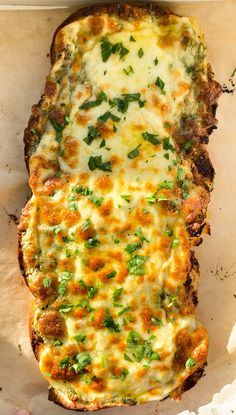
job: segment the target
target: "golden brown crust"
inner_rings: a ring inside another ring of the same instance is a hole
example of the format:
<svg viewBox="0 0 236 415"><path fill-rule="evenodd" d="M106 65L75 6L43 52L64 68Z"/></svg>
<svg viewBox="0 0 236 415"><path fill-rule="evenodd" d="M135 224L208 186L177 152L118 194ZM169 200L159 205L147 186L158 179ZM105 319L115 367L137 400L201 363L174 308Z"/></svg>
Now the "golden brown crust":
<svg viewBox="0 0 236 415"><path fill-rule="evenodd" d="M214 171L205 146L208 141L208 136L215 127L216 122L215 113L217 105L217 101L221 92L221 88L219 84L212 79L211 71L209 66L209 81L207 85L202 85L200 93L202 98L205 102L206 108L204 116L205 124L205 128L201 132L195 130L194 124L189 124L189 133L185 136L178 131L175 138L178 144L182 146L191 138L194 142L193 148L188 155L191 159L193 164L192 169L194 176L196 182L206 187L206 193L208 194L214 175ZM150 14L155 17L168 15L171 12L162 8L155 3L110 3L112 4L96 5L80 9L67 18L58 28L54 35L51 50L51 62L54 63L56 54L55 40L63 27L77 20L90 15L97 16L102 13L117 16L123 19L138 18L145 14ZM28 169L29 159L39 143L43 132L43 118L42 105L46 96L52 98L56 90L56 85L47 80L45 87L45 92L38 104L33 106L32 113L24 133L25 155L26 164ZM69 409L81 411L89 410L91 411L107 407L118 406L125 406L137 403L131 400L127 400L123 402L97 403L90 404L80 403L78 401L66 399L63 394L51 387L49 391L49 400L53 401L57 404ZM198 264L193 254L191 256L191 265L185 285L186 290L184 294L186 297L183 302L186 308L185 313L188 313L188 308L195 308L197 304L197 298L196 281L199 275L199 269ZM190 235L198 240L205 225L206 207L209 201L205 200L200 208L199 214L191 219L187 226ZM171 393L171 397L178 399L183 392L194 386L204 373L204 360L200 367L192 373L186 378L181 386ZM63 336L63 331L59 322L54 315L54 322L59 324L44 324L45 321L41 322L42 334L49 335L53 335L58 337ZM37 359L39 360L40 348L43 343L43 339L37 334L33 328L32 316L30 322L30 333L32 348ZM19 262L22 275L27 283L26 267L24 263L22 251L21 241L23 229L19 229ZM184 357L180 357L181 364L186 361L187 353ZM99 23L97 23L96 30L99 30ZM48 326L51 329L47 331ZM52 332L54 327L56 331Z"/></svg>

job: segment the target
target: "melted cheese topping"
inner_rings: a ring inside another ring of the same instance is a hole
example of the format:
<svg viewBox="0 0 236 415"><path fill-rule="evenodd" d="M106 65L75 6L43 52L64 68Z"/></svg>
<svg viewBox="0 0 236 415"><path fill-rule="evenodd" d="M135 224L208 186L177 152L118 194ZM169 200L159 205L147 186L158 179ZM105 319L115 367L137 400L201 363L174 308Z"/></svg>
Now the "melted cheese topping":
<svg viewBox="0 0 236 415"><path fill-rule="evenodd" d="M29 287L37 298L34 316L34 330L44 341L39 353L40 369L47 378L66 398L88 403L97 402L142 402L166 397L206 360L207 337L203 327L195 320L194 307L186 303L184 295L186 278L191 268L190 251L193 243L186 230L186 218L204 195L205 190L193 181L190 158L186 157L187 147L181 149L174 139L174 131L179 128L181 116L198 117L202 103L196 100L195 74L206 80L206 62L201 40L188 18L171 16L167 25L159 18L144 17L139 20L126 22L114 17L103 16L96 18L87 17L62 28L60 35L66 47L57 59L48 78L57 91L43 100L42 109L48 114L41 140L30 160L30 184L33 194L25 211L25 231L22 235L22 245Z"/></svg>

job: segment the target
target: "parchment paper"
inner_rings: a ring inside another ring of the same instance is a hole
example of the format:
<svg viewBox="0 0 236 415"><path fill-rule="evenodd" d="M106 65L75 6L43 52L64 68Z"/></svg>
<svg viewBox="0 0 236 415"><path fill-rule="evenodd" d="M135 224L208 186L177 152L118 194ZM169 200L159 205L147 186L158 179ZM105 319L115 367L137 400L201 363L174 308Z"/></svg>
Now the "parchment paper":
<svg viewBox="0 0 236 415"><path fill-rule="evenodd" d="M16 226L13 215L19 216L27 196L27 176L24 164L22 136L30 114L31 105L37 102L43 90L45 77L49 69L49 59L47 55L53 32L60 22L71 13L73 9L39 11L0 11L0 78L1 82L0 103L0 220L1 224L0 253L0 276L1 280L0 313L0 409L0 415L15 415L19 409L26 409L33 415L65 415L69 412L47 401L47 385L41 375L31 350L28 334L28 310L31 297L21 278L18 266L16 253L17 247ZM210 348L206 376L190 391L184 394L182 401L178 403L167 400L162 403L152 403L138 407L109 409L99 413L103 415L145 415L158 414L163 415L190 414L185 410L195 411L212 400L212 396L227 384L232 382L236 375L236 361L235 354L229 354L226 348L227 342L236 317L236 278L236 260L235 256L236 234L236 96L232 94L222 94L217 115L219 122L218 128L210 138L210 154L216 170L215 189L212 196L208 217L211 224L212 237L205 237L203 245L196 249L201 268L201 277L199 293L200 301L197 314L208 330L210 338ZM236 65L236 2L168 3L176 13L196 16L205 35L208 48L208 57L215 71L216 79L222 83L226 82ZM236 412L236 383L224 388L222 393L214 398L213 403L199 410L199 414L230 415Z"/></svg>

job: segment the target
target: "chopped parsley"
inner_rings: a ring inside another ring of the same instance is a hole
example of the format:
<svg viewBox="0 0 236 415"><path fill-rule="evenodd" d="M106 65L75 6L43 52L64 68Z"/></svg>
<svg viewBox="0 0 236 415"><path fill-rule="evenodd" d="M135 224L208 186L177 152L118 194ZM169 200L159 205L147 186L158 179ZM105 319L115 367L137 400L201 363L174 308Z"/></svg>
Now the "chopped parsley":
<svg viewBox="0 0 236 415"><path fill-rule="evenodd" d="M140 335L136 332L135 331L131 331L128 336L127 339L127 344L128 350L129 348L132 353L132 355L137 362L141 362L143 358L147 358L149 361L156 360L160 360L160 356L158 352L153 352L150 340L143 340Z"/></svg>
<svg viewBox="0 0 236 415"><path fill-rule="evenodd" d="M166 93L164 90L165 84L162 79L158 76L155 83L158 88L159 88L162 95L165 95Z"/></svg>
<svg viewBox="0 0 236 415"><path fill-rule="evenodd" d="M180 241L177 237L173 239L171 247L174 248L179 244Z"/></svg>
<svg viewBox="0 0 236 415"><path fill-rule="evenodd" d="M195 367L196 362L195 364L195 359L193 357L189 357L191 358L188 358L185 364L186 369L189 369L193 367L194 365Z"/></svg>
<svg viewBox="0 0 236 415"><path fill-rule="evenodd" d="M50 277L45 277L43 280L43 284L45 288L49 288L51 286L52 280Z"/></svg>
<svg viewBox="0 0 236 415"><path fill-rule="evenodd" d="M125 352L124 357L124 359L127 361L132 362L133 361Z"/></svg>
<svg viewBox="0 0 236 415"><path fill-rule="evenodd" d="M151 194L150 196L146 197L146 202L147 200L148 204L153 205L156 201L156 193Z"/></svg>
<svg viewBox="0 0 236 415"><path fill-rule="evenodd" d="M153 317L152 316L151 321L155 326L163 326L163 323L161 319L157 317Z"/></svg>
<svg viewBox="0 0 236 415"><path fill-rule="evenodd" d="M128 311L132 310L131 309L131 307L130 306L126 306L128 307L124 307L119 313L118 311L118 316L120 316L127 312Z"/></svg>
<svg viewBox="0 0 236 415"><path fill-rule="evenodd" d="M112 298L113 301L117 301L121 296L123 291L123 288L118 288L116 289L115 289L113 293Z"/></svg>
<svg viewBox="0 0 236 415"><path fill-rule="evenodd" d="M163 141L162 145L164 150L169 150L173 152L175 151L175 150L174 146L170 143L170 137L165 137L163 140Z"/></svg>
<svg viewBox="0 0 236 415"><path fill-rule="evenodd" d="M88 145L92 145L91 144L96 138L100 137L100 132L93 126L88 126L88 132L87 136L82 140Z"/></svg>
<svg viewBox="0 0 236 415"><path fill-rule="evenodd" d="M130 37L130 41L135 42L136 42L135 38L131 35Z"/></svg>
<svg viewBox="0 0 236 415"><path fill-rule="evenodd" d="M102 204L104 199L105 198L101 197L100 198L93 195L92 194L89 198L89 202L90 201L95 204L96 207L100 207Z"/></svg>
<svg viewBox="0 0 236 415"><path fill-rule="evenodd" d="M144 241L148 242L150 241L146 238L144 236L141 228L140 227L135 231L134 235L140 238L141 243L145 242Z"/></svg>
<svg viewBox="0 0 236 415"><path fill-rule="evenodd" d="M66 369L69 365L70 361L69 363L69 358L63 358L65 359L61 359L59 363L59 367L62 369Z"/></svg>
<svg viewBox="0 0 236 415"><path fill-rule="evenodd" d="M155 67L156 65L157 67L157 65L159 61L157 58L157 56L154 60Z"/></svg>
<svg viewBox="0 0 236 415"><path fill-rule="evenodd" d="M87 309L87 312L90 313L93 311L95 310L90 306L90 305L88 300L86 299L84 299L80 301L76 306L78 308L83 309Z"/></svg>
<svg viewBox="0 0 236 415"><path fill-rule="evenodd" d="M90 156L88 164L90 170L92 171L97 169L99 170L111 172L112 170L111 163L110 161L104 162L102 162L102 156Z"/></svg>
<svg viewBox="0 0 236 415"><path fill-rule="evenodd" d="M103 323L103 326L112 330L117 333L120 332L119 324L115 323L115 322L110 313L108 309L106 309L105 315Z"/></svg>
<svg viewBox="0 0 236 415"><path fill-rule="evenodd" d="M120 60L124 60L124 58L129 52L129 50L123 46L123 45L121 42L113 44L106 38L104 38L101 42L101 50L102 60L103 62L107 62L107 61L111 55L112 54L117 54L120 56Z"/></svg>
<svg viewBox="0 0 236 415"><path fill-rule="evenodd" d="M111 279L115 277L117 273L118 272L114 270L110 272L111 273L106 274L105 278L107 279Z"/></svg>
<svg viewBox="0 0 236 415"><path fill-rule="evenodd" d="M85 223L82 225L82 230L85 231L90 228L91 224L91 223L90 219L86 219Z"/></svg>
<svg viewBox="0 0 236 415"><path fill-rule="evenodd" d="M74 336L74 339L79 343L84 343L84 342L86 339L86 335L78 335Z"/></svg>
<svg viewBox="0 0 236 415"><path fill-rule="evenodd" d="M130 254L131 254L135 251L140 249L142 247L142 243L138 242L133 243L129 244L128 244L126 248L125 249L126 252Z"/></svg>
<svg viewBox="0 0 236 415"><path fill-rule="evenodd" d="M103 101L107 101L107 97L105 93L102 91L101 91L98 96L96 100L92 101L87 101L82 104L79 108L80 109L87 110L91 108L99 106Z"/></svg>
<svg viewBox="0 0 236 415"><path fill-rule="evenodd" d="M90 354L87 352L81 352L76 355L75 360L76 363L72 365L72 369L77 373L81 373L90 363L91 365L92 360Z"/></svg>
<svg viewBox="0 0 236 415"><path fill-rule="evenodd" d="M150 256L132 255L130 260L128 262L128 270L131 275L143 275L145 274L145 270L144 268L145 264L149 257Z"/></svg>
<svg viewBox="0 0 236 415"><path fill-rule="evenodd" d="M59 339L56 339L53 343L53 346L60 346L64 343Z"/></svg>
<svg viewBox="0 0 236 415"><path fill-rule="evenodd" d="M122 199L123 198L127 203L130 203L131 195L120 195Z"/></svg>
<svg viewBox="0 0 236 415"><path fill-rule="evenodd" d="M141 47L138 51L138 54L139 58L142 58L144 55L143 49Z"/></svg>
<svg viewBox="0 0 236 415"><path fill-rule="evenodd" d="M125 380L129 373L129 371L125 368L123 368L121 374L120 378L123 382Z"/></svg>
<svg viewBox="0 0 236 415"><path fill-rule="evenodd" d="M167 189L173 189L174 185L174 183L170 181L164 180L166 181L161 182L159 185L159 189L164 189L162 188Z"/></svg>
<svg viewBox="0 0 236 415"><path fill-rule="evenodd" d="M69 124L69 121L67 116L64 116L64 119L62 124L59 124L55 118L51 118L50 121L50 122L54 128L56 132L56 136L55 139L59 144L62 140L62 132L66 126L67 125Z"/></svg>
<svg viewBox="0 0 236 415"><path fill-rule="evenodd" d="M143 134L142 132L142 138L143 136L144 140L149 141L151 144L156 145L160 144L161 142L157 137L159 136L156 134L152 134L148 132L144 132Z"/></svg>
<svg viewBox="0 0 236 415"><path fill-rule="evenodd" d="M129 76L134 73L133 67L131 66L127 67L129 68L124 68L123 71L127 76Z"/></svg>
<svg viewBox="0 0 236 415"><path fill-rule="evenodd" d="M91 249L100 245L101 243L97 238L93 237L89 238L85 243L85 247L89 249Z"/></svg>
<svg viewBox="0 0 236 415"><path fill-rule="evenodd" d="M183 146L181 150L183 153L187 153L192 149L193 145L193 142L194 141L190 140L186 142L184 146Z"/></svg>
<svg viewBox="0 0 236 415"><path fill-rule="evenodd" d="M113 114L111 113L113 112L108 111L106 112L102 115L98 117L98 121L101 123L105 123L109 118L114 122L119 122L120 120L121 119L117 116Z"/></svg>
<svg viewBox="0 0 236 415"><path fill-rule="evenodd" d="M73 306L72 304L63 304L59 306L59 311L65 314L66 313L68 313L72 310Z"/></svg>
<svg viewBox="0 0 236 415"><path fill-rule="evenodd" d="M90 285L87 285L83 280L79 280L79 284L84 288L87 290L88 294L88 298L94 298L94 297L97 293L98 292L98 288L94 286Z"/></svg>
<svg viewBox="0 0 236 415"><path fill-rule="evenodd" d="M92 190L87 187L81 185L79 186L73 186L72 188L72 192L83 195L83 196L87 196L92 194L93 192Z"/></svg>
<svg viewBox="0 0 236 415"><path fill-rule="evenodd" d="M133 159L137 157L139 154L139 149L141 146L141 144L140 144L131 151L127 154L127 156L129 159Z"/></svg>

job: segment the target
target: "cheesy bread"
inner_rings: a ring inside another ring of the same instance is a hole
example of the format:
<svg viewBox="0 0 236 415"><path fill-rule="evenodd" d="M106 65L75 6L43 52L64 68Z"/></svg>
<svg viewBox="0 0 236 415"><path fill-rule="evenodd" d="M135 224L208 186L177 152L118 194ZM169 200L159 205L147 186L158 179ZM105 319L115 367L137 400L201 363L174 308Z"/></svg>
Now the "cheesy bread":
<svg viewBox="0 0 236 415"><path fill-rule="evenodd" d="M201 233L209 230L205 220L214 174L206 147L210 133L216 126L215 112L221 87L213 78L201 32L193 19L178 16L151 3L119 4L114 3L81 9L63 23L55 34L51 50L52 67L46 81L45 91L39 103L34 106L24 138L30 186L32 195L22 213L19 229L20 263L24 278L34 297L30 328L32 345L40 370L49 383L49 398L68 409L93 410L110 406L132 405L171 397L177 399L202 376L207 357L208 339L206 329L195 319L199 269L193 250L201 241Z"/></svg>

